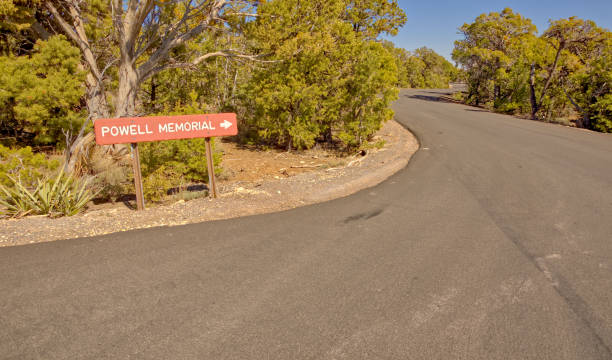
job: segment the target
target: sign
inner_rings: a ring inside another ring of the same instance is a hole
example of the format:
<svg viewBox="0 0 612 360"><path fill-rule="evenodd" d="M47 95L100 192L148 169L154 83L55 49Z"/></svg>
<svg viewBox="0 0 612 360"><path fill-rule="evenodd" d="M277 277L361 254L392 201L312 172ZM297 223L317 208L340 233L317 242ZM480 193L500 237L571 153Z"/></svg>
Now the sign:
<svg viewBox="0 0 612 360"><path fill-rule="evenodd" d="M212 150L209 137L228 136L238 135L236 113L224 113L219 114L182 115L174 116L132 117L109 119L99 119L94 122L94 131L97 144L104 145L131 143L137 210L143 210L145 206L143 192L138 143L143 142L197 138L205 138L205 144L209 181L208 185L211 196L217 198L217 189L213 165Z"/></svg>
<svg viewBox="0 0 612 360"><path fill-rule="evenodd" d="M94 122L94 128L97 145L107 145L125 143L134 143L167 140L229 136L238 135L236 113L223 113L221 114L183 115L173 116L132 117L109 119L99 119Z"/></svg>

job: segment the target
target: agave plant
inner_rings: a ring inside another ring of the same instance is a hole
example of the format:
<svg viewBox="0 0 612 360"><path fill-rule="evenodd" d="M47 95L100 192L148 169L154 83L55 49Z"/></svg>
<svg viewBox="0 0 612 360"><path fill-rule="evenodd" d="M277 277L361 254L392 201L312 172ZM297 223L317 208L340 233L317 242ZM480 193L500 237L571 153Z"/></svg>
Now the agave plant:
<svg viewBox="0 0 612 360"><path fill-rule="evenodd" d="M11 177L13 187L7 187L0 185L0 205L4 206L4 214L13 217L21 217L29 215L70 216L77 214L86 208L87 204L96 194L91 192L88 187L89 180L76 179L73 175L66 175L61 171L54 179L47 178L37 180L37 186L31 191L19 181Z"/></svg>
<svg viewBox="0 0 612 360"><path fill-rule="evenodd" d="M28 215L34 212L34 208L32 206L35 200L31 192L28 191L21 183L16 181L11 177L9 177L15 186L11 187L6 187L0 183L0 205L4 207L2 211L3 214L13 217L20 217Z"/></svg>

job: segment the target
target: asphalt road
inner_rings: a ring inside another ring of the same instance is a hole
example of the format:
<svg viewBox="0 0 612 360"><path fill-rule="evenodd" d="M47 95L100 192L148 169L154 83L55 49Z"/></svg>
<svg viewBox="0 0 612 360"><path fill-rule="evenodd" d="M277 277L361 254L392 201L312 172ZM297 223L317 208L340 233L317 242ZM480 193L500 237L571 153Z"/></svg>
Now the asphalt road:
<svg viewBox="0 0 612 360"><path fill-rule="evenodd" d="M343 199L281 213L171 228L151 229L98 237L0 249L0 359L555 359L612 359L612 136L496 115L459 105L436 101L439 91L403 91L395 107L397 120L412 129L422 143L408 167L378 186Z"/></svg>

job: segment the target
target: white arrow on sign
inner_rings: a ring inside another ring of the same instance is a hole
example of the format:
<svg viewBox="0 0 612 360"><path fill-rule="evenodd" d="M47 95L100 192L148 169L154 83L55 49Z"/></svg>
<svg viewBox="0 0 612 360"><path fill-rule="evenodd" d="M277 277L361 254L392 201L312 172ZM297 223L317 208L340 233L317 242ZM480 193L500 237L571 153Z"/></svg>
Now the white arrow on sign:
<svg viewBox="0 0 612 360"><path fill-rule="evenodd" d="M233 124L230 122L226 120L224 120L223 123L220 124L221 127L226 129L230 128Z"/></svg>

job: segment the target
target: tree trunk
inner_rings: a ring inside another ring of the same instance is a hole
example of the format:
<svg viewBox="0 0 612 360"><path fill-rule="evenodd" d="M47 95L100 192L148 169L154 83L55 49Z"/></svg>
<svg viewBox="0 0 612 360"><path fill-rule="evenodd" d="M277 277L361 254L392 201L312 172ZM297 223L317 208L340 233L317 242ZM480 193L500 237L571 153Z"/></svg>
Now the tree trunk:
<svg viewBox="0 0 612 360"><path fill-rule="evenodd" d="M542 90L539 101L538 101L537 106L538 110L541 107L548 88L552 82L553 77L557 67L560 56L561 53L565 46L565 42L560 42L559 47L555 56L555 60L554 61L547 80Z"/></svg>
<svg viewBox="0 0 612 360"><path fill-rule="evenodd" d="M236 65L233 80L233 82L231 96L231 100L232 106L235 106L235 101L237 84L238 72L238 68Z"/></svg>
<svg viewBox="0 0 612 360"><path fill-rule="evenodd" d="M115 117L119 118L129 116L135 116L136 104L136 97L139 86L139 80L137 72L133 65L131 60L126 59L122 59L119 69L119 77L118 90L116 102Z"/></svg>
<svg viewBox="0 0 612 360"><path fill-rule="evenodd" d="M361 148L362 145L362 137L363 123L363 119L361 115L362 111L362 106L360 106L355 116L359 118L358 137L358 143Z"/></svg>
<svg viewBox="0 0 612 360"><path fill-rule="evenodd" d="M327 144L332 145L333 143L333 132L331 124L327 130L326 129L325 136L325 140Z"/></svg>
<svg viewBox="0 0 612 360"><path fill-rule="evenodd" d="M100 118L108 118L110 115L110 110L101 84L96 79L90 71L86 78L86 104L89 115L88 119L84 122L76 138L71 145L66 147L65 154L66 162L64 168L67 173L75 172L78 162L82 160L88 149L94 145L95 138L92 133L86 133L85 131L91 120L95 121Z"/></svg>
<svg viewBox="0 0 612 360"><path fill-rule="evenodd" d="M127 60L122 55L122 61L119 70L119 87L116 102L115 117L135 116L136 94L139 85L137 72L132 65L132 62ZM91 120L110 117L110 111L102 86L90 72L87 77L87 105ZM80 163L84 162L90 149L94 146L95 137L92 131L86 134L84 131L88 124L85 123L73 144L67 151L66 157L67 161L65 166L66 172L73 172L78 169ZM124 145L105 146L105 151L115 157L121 157L127 153L127 147Z"/></svg>
<svg viewBox="0 0 612 360"><path fill-rule="evenodd" d="M287 135L288 139L286 149L287 152L290 153L292 149L293 144L291 135L288 130L287 133ZM292 124L293 120L293 116L291 112L287 115L287 129Z"/></svg>
<svg viewBox="0 0 612 360"><path fill-rule="evenodd" d="M104 90L101 85L90 72L86 78L87 94L87 98L86 102L87 104L88 112L91 118L95 120L101 118L108 118L110 115L110 110L106 98Z"/></svg>
<svg viewBox="0 0 612 360"><path fill-rule="evenodd" d="M494 106L500 100L501 94L501 87L499 85L495 85L494 88Z"/></svg>
<svg viewBox="0 0 612 360"><path fill-rule="evenodd" d="M150 100L154 108L155 108L156 95L157 85L155 81L156 77L154 75L151 79L151 89Z"/></svg>
<svg viewBox="0 0 612 360"><path fill-rule="evenodd" d="M531 64L530 75L529 80L530 84L530 91L531 113L531 118L536 121L536 117L538 109L538 105L536 96L535 83L535 64Z"/></svg>

